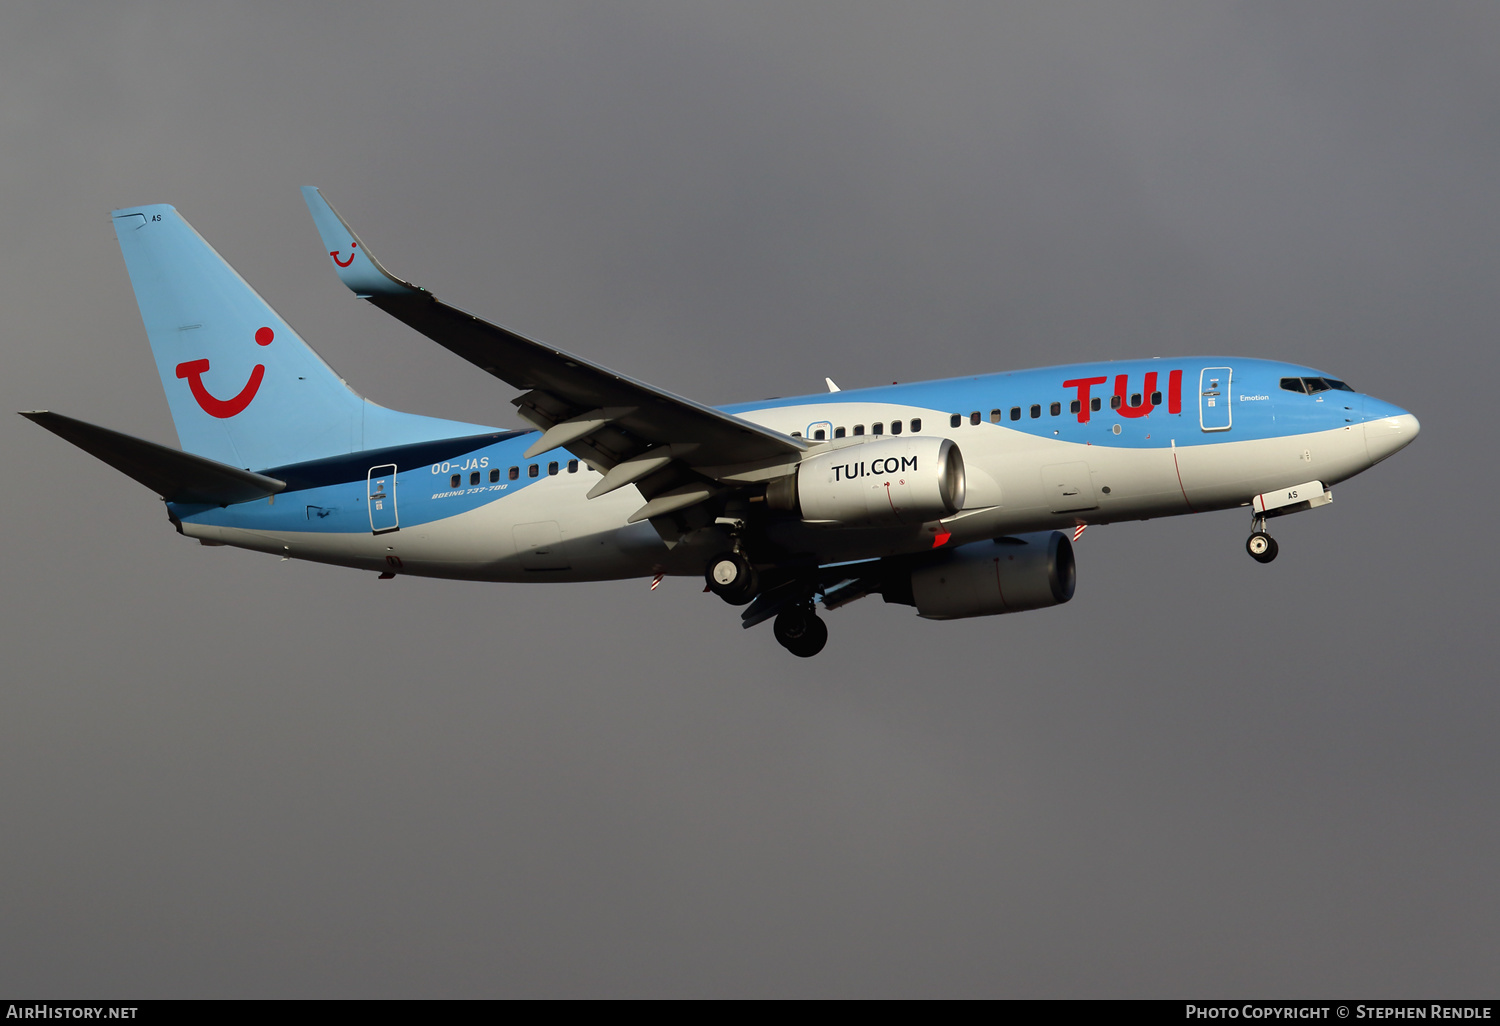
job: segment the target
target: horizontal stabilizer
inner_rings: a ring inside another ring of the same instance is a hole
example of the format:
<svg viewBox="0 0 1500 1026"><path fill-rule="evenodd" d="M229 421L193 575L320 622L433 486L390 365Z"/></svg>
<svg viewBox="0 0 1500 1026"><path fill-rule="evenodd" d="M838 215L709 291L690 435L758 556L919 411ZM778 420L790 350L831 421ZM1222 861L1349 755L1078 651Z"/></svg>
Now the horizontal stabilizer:
<svg viewBox="0 0 1500 1026"><path fill-rule="evenodd" d="M48 411L30 411L21 414L156 492L166 501L187 504L226 505L254 500L286 490L285 482Z"/></svg>

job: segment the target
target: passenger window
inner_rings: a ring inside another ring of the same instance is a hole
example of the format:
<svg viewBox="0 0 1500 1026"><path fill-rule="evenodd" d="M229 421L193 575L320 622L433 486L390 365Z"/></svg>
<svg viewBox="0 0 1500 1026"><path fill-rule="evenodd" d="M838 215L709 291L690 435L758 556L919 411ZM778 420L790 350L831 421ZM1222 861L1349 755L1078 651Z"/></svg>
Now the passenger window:
<svg viewBox="0 0 1500 1026"><path fill-rule="evenodd" d="M1035 420L1041 416L1041 406L1038 404L1033 404L1030 408L1030 417Z"/></svg>
<svg viewBox="0 0 1500 1026"><path fill-rule="evenodd" d="M519 479L520 473L520 468L517 466L513 466L509 468L508 475L508 479L513 481Z"/></svg>
<svg viewBox="0 0 1500 1026"><path fill-rule="evenodd" d="M1117 394L1112 396L1110 401L1111 409L1119 409L1123 403L1120 395Z"/></svg>
<svg viewBox="0 0 1500 1026"><path fill-rule="evenodd" d="M980 411L973 411L970 415L970 424L976 426L981 423L981 415Z"/></svg>
<svg viewBox="0 0 1500 1026"><path fill-rule="evenodd" d="M1100 397L1092 397L1090 403L1090 409L1094 412L1100 412L1102 403Z"/></svg>
<svg viewBox="0 0 1500 1026"><path fill-rule="evenodd" d="M528 477L533 478L537 478L539 475L539 466L536 464L531 464L528 468Z"/></svg>
<svg viewBox="0 0 1500 1026"><path fill-rule="evenodd" d="M953 414L950 419L950 427L957 428L962 425L962 414Z"/></svg>
<svg viewBox="0 0 1500 1026"><path fill-rule="evenodd" d="M891 422L891 431L892 435L900 435L902 432L903 425L901 421L898 420Z"/></svg>
<svg viewBox="0 0 1500 1026"><path fill-rule="evenodd" d="M1010 411L1010 420L1015 421L1021 419L1022 412L1020 406L1012 407Z"/></svg>
<svg viewBox="0 0 1500 1026"><path fill-rule="evenodd" d="M865 429L863 425L855 425L853 428L853 436L857 437L865 435Z"/></svg>
<svg viewBox="0 0 1500 1026"><path fill-rule="evenodd" d="M481 482L481 474L477 471L470 473L469 486L478 486Z"/></svg>
<svg viewBox="0 0 1500 1026"><path fill-rule="evenodd" d="M451 487L455 489L461 487L461 475L453 474L450 480Z"/></svg>
<svg viewBox="0 0 1500 1026"><path fill-rule="evenodd" d="M570 459L567 464L567 469L568 473L577 473L579 466L579 461L576 459Z"/></svg>
<svg viewBox="0 0 1500 1026"><path fill-rule="evenodd" d="M1061 406L1060 402L1054 402L1050 404L1049 411L1051 416L1059 416L1061 411Z"/></svg>
<svg viewBox="0 0 1500 1026"><path fill-rule="evenodd" d="M1000 409L992 409L990 412L990 419L991 423L998 424L1002 422L1003 418L1003 411Z"/></svg>
<svg viewBox="0 0 1500 1026"><path fill-rule="evenodd" d="M1142 404L1142 394L1138 393L1131 394L1129 406L1132 408L1140 407Z"/></svg>
<svg viewBox="0 0 1500 1026"><path fill-rule="evenodd" d="M1151 394L1151 404L1154 406L1158 406L1162 404L1163 399L1161 391L1156 391Z"/></svg>
<svg viewBox="0 0 1500 1026"><path fill-rule="evenodd" d="M801 431L791 431L791 437L798 438L802 437Z"/></svg>
<svg viewBox="0 0 1500 1026"><path fill-rule="evenodd" d="M819 428L814 433L814 440L822 441L826 440L826 433L825 429Z"/></svg>
<svg viewBox="0 0 1500 1026"><path fill-rule="evenodd" d="M910 421L910 431L913 433L920 433L922 422L920 418L915 418Z"/></svg>
<svg viewBox="0 0 1500 1026"><path fill-rule="evenodd" d="M1081 412L1081 401L1074 399L1070 404L1070 413L1075 414Z"/></svg>
<svg viewBox="0 0 1500 1026"><path fill-rule="evenodd" d="M500 472L498 468L489 470L489 483L497 483L500 479Z"/></svg>
<svg viewBox="0 0 1500 1026"><path fill-rule="evenodd" d="M879 436L883 435L883 423L877 422L872 425L871 431L873 436Z"/></svg>
<svg viewBox="0 0 1500 1026"><path fill-rule="evenodd" d="M559 472L559 463L555 461L549 463L548 468L548 476L556 476Z"/></svg>
<svg viewBox="0 0 1500 1026"><path fill-rule="evenodd" d="M846 431L844 427L837 427L834 431L834 438L837 439L844 438L846 434Z"/></svg>

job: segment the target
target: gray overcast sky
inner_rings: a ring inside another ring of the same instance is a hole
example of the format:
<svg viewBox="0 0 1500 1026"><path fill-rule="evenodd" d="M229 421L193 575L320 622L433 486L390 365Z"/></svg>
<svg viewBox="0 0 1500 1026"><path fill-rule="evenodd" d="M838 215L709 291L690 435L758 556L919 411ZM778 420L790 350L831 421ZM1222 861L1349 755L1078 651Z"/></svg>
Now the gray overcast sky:
<svg viewBox="0 0 1500 1026"><path fill-rule="evenodd" d="M1098 527L1080 541L1078 597L1062 608L945 625L869 600L828 616L833 640L817 660L795 660L691 580L527 587L398 580L197 545L174 535L155 496L16 416L0 423L4 676L0 691L0 994L61 996L830 995L1493 997L1500 989L1500 917L1494 390L1500 305L1500 5L1476 3L1049 3L7 4L0 18L0 409L49 408L165 442L173 433L107 213L125 203L171 202L362 392L395 408L514 427L507 388L348 295L330 271L296 187L317 184L395 271L489 317L705 402L818 391L825 373L848 386L1102 358L1219 353L1303 360L1418 414L1424 431L1412 448L1336 490L1334 505L1276 523L1282 558L1264 567L1245 556L1242 512Z"/></svg>

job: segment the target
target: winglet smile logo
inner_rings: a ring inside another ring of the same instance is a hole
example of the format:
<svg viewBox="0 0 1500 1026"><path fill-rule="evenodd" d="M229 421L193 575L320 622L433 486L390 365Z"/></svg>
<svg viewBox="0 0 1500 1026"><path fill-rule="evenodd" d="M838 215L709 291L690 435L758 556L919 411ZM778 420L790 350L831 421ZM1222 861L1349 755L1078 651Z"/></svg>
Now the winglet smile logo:
<svg viewBox="0 0 1500 1026"><path fill-rule="evenodd" d="M261 363L255 366L246 385L238 394L228 400L221 400L211 394L202 381L202 375L210 368L210 362L207 358L177 364L176 375L179 379L186 378L195 399L203 410L212 416L222 419L234 417L243 411L255 397L264 377L265 367ZM270 327L263 326L256 331L255 340L258 345L267 346L274 340L274 333Z"/></svg>
<svg viewBox="0 0 1500 1026"><path fill-rule="evenodd" d="M329 255L339 267L349 267L353 262L355 255L354 249L357 249L357 242L351 242L350 251L350 257L346 260L339 260L339 253L342 251L330 251Z"/></svg>

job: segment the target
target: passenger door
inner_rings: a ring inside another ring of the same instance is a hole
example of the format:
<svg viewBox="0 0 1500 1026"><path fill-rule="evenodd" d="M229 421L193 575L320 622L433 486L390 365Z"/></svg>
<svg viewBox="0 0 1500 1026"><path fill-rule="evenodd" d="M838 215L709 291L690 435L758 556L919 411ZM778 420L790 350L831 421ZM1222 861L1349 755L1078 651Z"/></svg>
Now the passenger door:
<svg viewBox="0 0 1500 1026"><path fill-rule="evenodd" d="M379 534L399 530L396 495L396 465L384 465L371 468L367 478L367 492L369 504L369 516L372 533Z"/></svg>
<svg viewBox="0 0 1500 1026"><path fill-rule="evenodd" d="M1199 391L1200 425L1203 431L1228 431L1232 426L1231 390L1232 382L1232 369L1228 367L1212 367L1201 370Z"/></svg>

